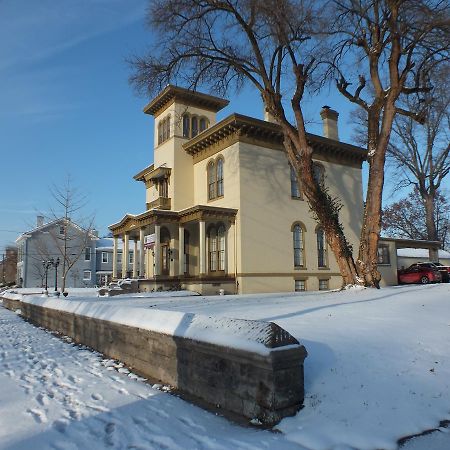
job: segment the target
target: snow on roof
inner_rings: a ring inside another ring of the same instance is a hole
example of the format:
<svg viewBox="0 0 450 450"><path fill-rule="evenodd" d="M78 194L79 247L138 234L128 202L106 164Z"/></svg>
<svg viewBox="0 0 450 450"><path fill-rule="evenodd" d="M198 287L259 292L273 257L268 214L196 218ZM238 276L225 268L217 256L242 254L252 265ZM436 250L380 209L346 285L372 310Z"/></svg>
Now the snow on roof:
<svg viewBox="0 0 450 450"><path fill-rule="evenodd" d="M413 248L403 248L397 250L397 257L401 257L420 258L428 260L429 258L429 250L427 249ZM442 259L450 259L450 252L443 250L439 250L439 258Z"/></svg>
<svg viewBox="0 0 450 450"><path fill-rule="evenodd" d="M102 250L106 251L109 250L113 251L114 240L113 238L101 237L103 238L99 238L96 242L96 249L98 250ZM118 239L118 249L121 250L123 249L123 243L121 239Z"/></svg>

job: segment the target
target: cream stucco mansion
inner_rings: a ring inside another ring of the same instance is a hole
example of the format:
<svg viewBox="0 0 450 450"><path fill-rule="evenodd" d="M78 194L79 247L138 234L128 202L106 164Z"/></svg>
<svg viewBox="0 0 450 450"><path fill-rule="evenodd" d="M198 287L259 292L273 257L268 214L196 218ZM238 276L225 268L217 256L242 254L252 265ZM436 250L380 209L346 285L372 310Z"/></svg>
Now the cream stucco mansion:
<svg viewBox="0 0 450 450"><path fill-rule="evenodd" d="M283 150L280 128L271 121L233 114L217 123L216 114L229 103L224 99L168 85L143 111L155 117L154 163L137 174L134 179L146 185L146 209L139 215L128 215L110 227L114 237L114 261L117 260L118 239L122 239L124 248L135 251L134 265L122 264L122 273L117 273L117 265L113 264L113 278L130 276L139 279L140 290L147 290L177 286L203 293L249 293L328 289L340 287L342 280L332 253L328 252L324 234L312 216ZM357 248L363 209L361 167L366 154L365 149L339 142L337 130L337 112L325 107L321 113L326 137L308 135L314 150L316 174L342 202L341 219L350 243Z"/></svg>

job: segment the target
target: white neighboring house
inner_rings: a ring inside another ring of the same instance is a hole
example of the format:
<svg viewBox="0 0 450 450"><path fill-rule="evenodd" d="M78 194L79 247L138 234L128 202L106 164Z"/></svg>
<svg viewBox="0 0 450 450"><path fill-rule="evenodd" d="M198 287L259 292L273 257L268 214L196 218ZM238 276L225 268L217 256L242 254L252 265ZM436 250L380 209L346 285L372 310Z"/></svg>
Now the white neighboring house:
<svg viewBox="0 0 450 450"><path fill-rule="evenodd" d="M105 286L112 280L113 266L113 244L114 246L113 238L104 237L98 239L96 242L96 246L95 250L96 254L96 286ZM122 262L123 242L118 242L117 257L118 270L122 271ZM133 270L132 269L134 264L135 264L133 251L129 251L128 256L128 267L129 269L127 275L131 278ZM137 250L137 254L139 254L139 250Z"/></svg>
<svg viewBox="0 0 450 450"><path fill-rule="evenodd" d="M430 259L429 253L426 249L414 248L402 248L397 250L397 265L399 269L406 268L415 263L420 262L437 262ZM438 254L439 262L445 265L450 265L450 252L443 250L439 250Z"/></svg>
<svg viewBox="0 0 450 450"><path fill-rule="evenodd" d="M54 287L56 274L58 287L62 286L64 245L67 247L66 253L71 261L76 260L66 277L66 287L91 287L95 285L95 248L98 237L95 231L86 231L75 223L62 217L44 224L44 216L37 216L36 228L20 235L16 240L18 251L17 276L17 283L23 287L43 287L45 283L45 276L44 261L59 258L60 263L57 269L53 266L49 267L47 275L47 284L49 288Z"/></svg>

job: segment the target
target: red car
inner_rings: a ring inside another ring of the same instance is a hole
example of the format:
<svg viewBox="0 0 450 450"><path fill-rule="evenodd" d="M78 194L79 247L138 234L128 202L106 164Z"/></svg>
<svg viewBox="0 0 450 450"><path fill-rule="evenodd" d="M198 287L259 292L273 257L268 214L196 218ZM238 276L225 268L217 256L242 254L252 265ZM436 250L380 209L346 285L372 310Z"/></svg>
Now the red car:
<svg viewBox="0 0 450 450"><path fill-rule="evenodd" d="M416 263L405 269L398 270L398 280L399 284L412 283L416 283L427 284L431 282L442 282L442 276L438 268L432 263Z"/></svg>

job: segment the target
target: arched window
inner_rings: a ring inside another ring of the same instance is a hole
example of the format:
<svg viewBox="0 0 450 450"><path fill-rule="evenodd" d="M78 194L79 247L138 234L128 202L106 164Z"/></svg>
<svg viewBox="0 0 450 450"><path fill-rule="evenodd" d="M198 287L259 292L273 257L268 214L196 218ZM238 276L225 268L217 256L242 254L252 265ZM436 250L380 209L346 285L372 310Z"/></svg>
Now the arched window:
<svg viewBox="0 0 450 450"><path fill-rule="evenodd" d="M316 232L317 238L317 247L318 263L318 267L327 267L326 246L325 233L323 229L319 227Z"/></svg>
<svg viewBox="0 0 450 450"><path fill-rule="evenodd" d="M158 145L169 139L170 135L170 115L164 119L159 122L158 127Z"/></svg>
<svg viewBox="0 0 450 450"><path fill-rule="evenodd" d="M163 139L163 123L161 122L159 122L158 127L158 145L162 143Z"/></svg>
<svg viewBox="0 0 450 450"><path fill-rule="evenodd" d="M317 163L313 163L313 177L314 179L319 185L323 187L324 186L325 170L323 166L321 164Z"/></svg>
<svg viewBox="0 0 450 450"><path fill-rule="evenodd" d="M216 196L216 173L214 161L210 161L208 164L207 168L207 172L208 194L208 200L213 200Z"/></svg>
<svg viewBox="0 0 450 450"><path fill-rule="evenodd" d="M294 198L301 198L299 183L296 171L292 165L290 165L290 173L291 193L291 197Z"/></svg>
<svg viewBox="0 0 450 450"><path fill-rule="evenodd" d="M195 137L198 133L198 118L195 116L193 116L191 122L191 126L192 132L191 137Z"/></svg>
<svg viewBox="0 0 450 450"><path fill-rule="evenodd" d="M190 117L188 114L184 114L183 117L183 137L189 138L190 136Z"/></svg>
<svg viewBox="0 0 450 450"><path fill-rule="evenodd" d="M225 229L224 225L220 225L218 229L217 235L218 239L218 270L221 271L225 271Z"/></svg>
<svg viewBox="0 0 450 450"><path fill-rule="evenodd" d="M207 121L204 117L200 118L199 125L199 129L201 133L203 131L206 130L207 126Z"/></svg>
<svg viewBox="0 0 450 450"><path fill-rule="evenodd" d="M293 237L294 264L295 267L305 267L304 248L304 229L301 224L297 223L292 227Z"/></svg>
<svg viewBox="0 0 450 450"><path fill-rule="evenodd" d="M213 226L209 231L208 238L209 270L211 272L215 272L218 268L217 264L218 260L217 245L217 234L216 230Z"/></svg>
<svg viewBox="0 0 450 450"><path fill-rule="evenodd" d="M223 158L218 158L216 162L217 183L217 197L222 197L224 194L224 189L223 170L223 166L224 162Z"/></svg>

